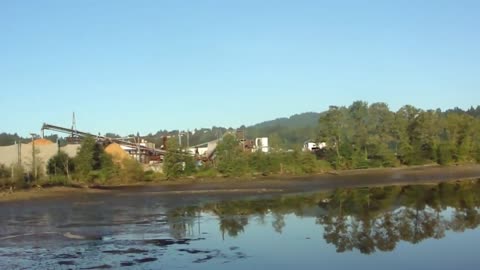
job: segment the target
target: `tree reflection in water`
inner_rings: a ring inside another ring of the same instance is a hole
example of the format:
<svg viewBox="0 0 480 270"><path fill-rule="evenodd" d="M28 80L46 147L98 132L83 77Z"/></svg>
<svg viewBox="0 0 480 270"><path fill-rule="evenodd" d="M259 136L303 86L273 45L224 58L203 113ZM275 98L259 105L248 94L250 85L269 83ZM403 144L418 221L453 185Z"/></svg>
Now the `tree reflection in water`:
<svg viewBox="0 0 480 270"><path fill-rule="evenodd" d="M253 216L264 222L267 215L272 215L272 228L280 234L286 224L285 215L292 214L302 217L315 217L316 223L324 227L324 238L327 243L335 245L337 252L357 250L367 255L376 251L392 251L401 240L415 244L430 238L440 239L444 237L447 230L461 232L467 229L473 229L479 226L480 220L479 208L480 204L480 180L469 181L431 185L392 186L380 187L339 189L329 193L320 193L311 195L285 196L277 199L242 201L231 201L215 203L210 203L200 207L178 208L168 214L173 237L182 238L192 224L192 218L204 213L214 214L219 220L219 228L224 236L226 232L230 237L235 237L244 232L246 225Z"/></svg>

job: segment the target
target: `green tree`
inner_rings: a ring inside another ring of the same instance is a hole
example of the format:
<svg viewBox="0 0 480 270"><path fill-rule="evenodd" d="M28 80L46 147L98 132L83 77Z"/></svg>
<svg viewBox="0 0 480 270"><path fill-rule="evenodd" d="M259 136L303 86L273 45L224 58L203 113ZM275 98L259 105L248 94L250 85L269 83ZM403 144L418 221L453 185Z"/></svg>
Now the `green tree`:
<svg viewBox="0 0 480 270"><path fill-rule="evenodd" d="M437 148L437 163L441 165L446 165L450 164L453 161L452 156L452 149L450 144L446 143L441 143Z"/></svg>
<svg viewBox="0 0 480 270"><path fill-rule="evenodd" d="M343 139L345 138L344 134L346 133L345 125L346 123L343 111L346 109L334 106L330 106L329 110L325 114L321 116L319 120L320 130L319 139L325 142L329 148L329 152L331 152L326 155L329 157L329 160L336 169L344 168L345 164L345 159L343 154L348 153L349 148L347 144Z"/></svg>
<svg viewBox="0 0 480 270"><path fill-rule="evenodd" d="M393 134L395 147L397 156L401 163L408 165L414 164L416 160L414 149L411 142L412 140L411 130L414 122L421 110L410 105L406 105L401 108L395 113L394 127Z"/></svg>
<svg viewBox="0 0 480 270"><path fill-rule="evenodd" d="M121 168L119 174L123 181L126 182L136 182L143 181L144 179L145 174L142 166L139 162L135 160L130 158L127 158L122 160L121 164Z"/></svg>
<svg viewBox="0 0 480 270"><path fill-rule="evenodd" d="M305 173L309 174L314 173L317 171L316 164L316 156L311 153L307 152L303 152L299 154L298 166L299 165L300 166L302 173Z"/></svg>
<svg viewBox="0 0 480 270"><path fill-rule="evenodd" d="M248 162L245 154L242 149L239 145L239 142L235 136L231 134L226 134L223 138L218 144L216 150L216 162L218 171L225 176L241 176L246 174L248 170Z"/></svg>
<svg viewBox="0 0 480 270"><path fill-rule="evenodd" d="M59 151L56 155L49 159L48 163L47 164L47 173L50 175L65 175L70 178L70 174L74 172L74 163L73 159L68 156L65 152Z"/></svg>
<svg viewBox="0 0 480 270"><path fill-rule="evenodd" d="M184 151L180 148L176 140L172 139L167 141L167 153L165 154L163 168L164 173L167 179L173 179L177 178L181 176L185 176L189 175L193 173L195 169L194 161L193 157L190 156Z"/></svg>
<svg viewBox="0 0 480 270"><path fill-rule="evenodd" d="M392 166L396 165L395 149L396 145L394 138L395 134L394 125L395 116L393 112L390 111L387 104L383 103L373 103L368 110L368 119L367 123L368 135L367 141L368 159L371 160L370 164L376 166Z"/></svg>
<svg viewBox="0 0 480 270"><path fill-rule="evenodd" d="M349 126L353 128L352 132L349 132L349 140L354 146L354 152L358 152L356 156L361 157L360 161L368 159L368 151L367 147L368 137L368 123L367 125L368 117L368 103L361 101L356 101L348 108L349 122L350 122Z"/></svg>
<svg viewBox="0 0 480 270"><path fill-rule="evenodd" d="M114 163L111 156L104 151L103 145L96 142L94 138L90 137L87 137L83 139L77 155L74 160L75 172L76 178L81 181L95 182L97 180L104 182L110 179L116 175L118 171L118 167Z"/></svg>
<svg viewBox="0 0 480 270"><path fill-rule="evenodd" d="M280 150L286 147L280 135L276 132L274 132L268 137L269 139L269 145L271 150L276 151Z"/></svg>
<svg viewBox="0 0 480 270"><path fill-rule="evenodd" d="M10 168L6 167L4 164L0 164L0 179L4 179L12 177L11 176L11 172Z"/></svg>
<svg viewBox="0 0 480 270"><path fill-rule="evenodd" d="M75 164L76 172L79 177L87 177L89 173L95 169L96 165L100 162L98 156L95 152L97 148L95 139L91 137L85 137L82 142L77 155L74 160Z"/></svg>
<svg viewBox="0 0 480 270"><path fill-rule="evenodd" d="M412 147L404 148L412 151L407 153L408 157L407 164L420 164L437 160L436 155L436 149L439 141L438 134L440 133L439 124L439 116L438 112L430 110L431 111L426 111L416 110L411 107L406 107L414 112L408 112L406 116L407 118L407 132L409 140L410 141L402 143L407 144Z"/></svg>

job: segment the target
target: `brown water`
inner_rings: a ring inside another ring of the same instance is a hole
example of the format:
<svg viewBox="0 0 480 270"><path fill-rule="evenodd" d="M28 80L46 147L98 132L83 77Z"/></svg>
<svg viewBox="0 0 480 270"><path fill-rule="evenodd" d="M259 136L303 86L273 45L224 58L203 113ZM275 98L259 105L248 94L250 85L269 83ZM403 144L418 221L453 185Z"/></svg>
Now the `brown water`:
<svg viewBox="0 0 480 270"><path fill-rule="evenodd" d="M282 269L478 269L480 261L478 253L480 246L480 183L469 181L458 183L444 183L437 185L419 185L399 187L342 188L334 191L293 194L277 194L217 196L213 195L160 195L144 190L114 192L110 194L85 195L67 198L5 203L0 204L0 269L257 269L273 268Z"/></svg>

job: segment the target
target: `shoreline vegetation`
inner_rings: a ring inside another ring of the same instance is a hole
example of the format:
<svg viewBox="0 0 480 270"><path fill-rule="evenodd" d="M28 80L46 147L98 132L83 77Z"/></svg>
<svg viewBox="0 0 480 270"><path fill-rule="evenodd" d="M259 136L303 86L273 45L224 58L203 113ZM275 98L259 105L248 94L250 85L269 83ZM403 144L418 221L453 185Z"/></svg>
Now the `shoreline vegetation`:
<svg viewBox="0 0 480 270"><path fill-rule="evenodd" d="M314 152L302 151L299 146L290 150L274 126L269 133L270 149L269 153L246 151L241 145L239 138L231 134L226 134L218 144L213 161L200 162L194 157L186 154L185 150L174 138L167 141L167 152L164 158L162 173L147 169L141 164L129 157L120 158L106 153L103 145L96 142L94 138L84 138L75 159L61 151L47 162L46 166L40 162L33 162L37 167L27 169L20 165L7 166L0 164L0 190L11 192L18 190L60 186L85 187L117 186L141 183L148 184L152 183L156 184L203 181L232 182L236 179L249 179L315 177L322 175L342 174L356 170L368 169L366 174L373 172L372 167L381 170L394 170L390 168L427 168L414 166L431 165L452 166L474 166L480 162L480 117L461 110L424 110L407 105L394 112L384 103L369 104L362 101L357 101L347 107L331 106L328 111L321 113L318 120L315 140L327 146Z"/></svg>
<svg viewBox="0 0 480 270"><path fill-rule="evenodd" d="M152 193L160 195L191 195L195 196L210 195L226 195L235 193L249 195L259 194L290 193L297 193L334 190L340 188L351 188L367 186L371 187L378 186L399 186L415 184L433 184L456 181L480 181L480 164L464 164L466 165L450 166L430 165L390 168L376 168L336 171L319 174L299 176L269 176L226 178L181 178L176 181L142 182L133 182L120 184L90 185L73 184L62 186L33 186L27 189L0 190L0 202L11 202L45 198L60 198L68 196L91 194L101 194L119 191L132 192L148 189Z"/></svg>

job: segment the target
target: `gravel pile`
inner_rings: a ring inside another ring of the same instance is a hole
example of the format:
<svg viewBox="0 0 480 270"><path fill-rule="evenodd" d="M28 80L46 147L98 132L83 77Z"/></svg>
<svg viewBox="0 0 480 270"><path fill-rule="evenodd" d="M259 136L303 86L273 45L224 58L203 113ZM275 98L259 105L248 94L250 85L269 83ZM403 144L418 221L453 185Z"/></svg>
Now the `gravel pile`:
<svg viewBox="0 0 480 270"><path fill-rule="evenodd" d="M50 158L54 156L58 151L58 145L54 143L46 141L41 141L37 146L37 141L35 141L35 149L37 162L45 166ZM13 145L0 147L0 164L3 164L7 166L10 166L18 162L18 152L19 144ZM32 144L30 143L28 144L21 144L21 162L25 169L31 169L32 163ZM64 152L71 157L75 157L80 146L81 145L68 145L60 148L60 150Z"/></svg>

